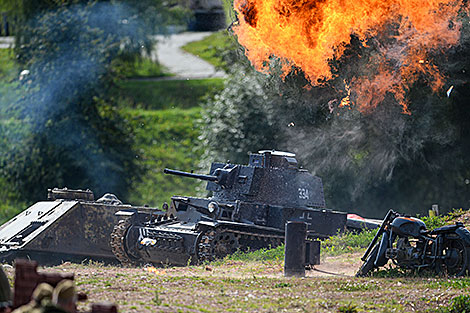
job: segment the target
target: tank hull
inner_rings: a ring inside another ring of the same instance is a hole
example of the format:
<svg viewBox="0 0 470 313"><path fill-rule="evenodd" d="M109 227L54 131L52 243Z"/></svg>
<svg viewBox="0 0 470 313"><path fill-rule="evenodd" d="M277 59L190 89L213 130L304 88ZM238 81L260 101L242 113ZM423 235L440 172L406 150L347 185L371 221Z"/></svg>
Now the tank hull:
<svg viewBox="0 0 470 313"><path fill-rule="evenodd" d="M114 226L119 220L115 213L124 208L131 208L130 205L100 203L95 201L86 200L56 199L58 200L42 201L37 203L22 212L0 227L0 262L11 262L17 258L26 258L36 260L42 265L48 265L59 264L66 261L77 262L92 260L113 263L117 261L110 246L109 239ZM144 211L151 211L146 208L138 208Z"/></svg>

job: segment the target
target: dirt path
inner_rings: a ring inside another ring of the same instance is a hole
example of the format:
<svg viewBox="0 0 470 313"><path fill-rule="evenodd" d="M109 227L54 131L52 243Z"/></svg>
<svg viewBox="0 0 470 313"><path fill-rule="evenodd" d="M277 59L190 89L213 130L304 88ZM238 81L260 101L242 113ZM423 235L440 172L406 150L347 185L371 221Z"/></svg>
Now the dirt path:
<svg viewBox="0 0 470 313"><path fill-rule="evenodd" d="M216 70L214 66L203 60L193 55L182 50L181 47L190 42L197 41L202 39L213 33L209 32L185 32L183 33L175 34L168 36L157 36L158 43L152 54L152 58L169 69L168 70L177 76L172 79L196 79L220 77L225 77L225 73L221 71Z"/></svg>
<svg viewBox="0 0 470 313"><path fill-rule="evenodd" d="M0 49L4 49L13 48L14 46L14 37L0 37Z"/></svg>

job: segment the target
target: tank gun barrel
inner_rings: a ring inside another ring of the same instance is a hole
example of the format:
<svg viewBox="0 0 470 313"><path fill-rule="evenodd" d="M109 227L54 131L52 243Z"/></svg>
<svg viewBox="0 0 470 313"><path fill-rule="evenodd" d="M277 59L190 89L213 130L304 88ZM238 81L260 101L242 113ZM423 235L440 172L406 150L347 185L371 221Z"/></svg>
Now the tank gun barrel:
<svg viewBox="0 0 470 313"><path fill-rule="evenodd" d="M199 174L190 173L182 171L174 170L166 168L165 167L164 172L165 174L169 174L174 175L187 177L199 179L207 181L217 182L219 177L211 175Z"/></svg>

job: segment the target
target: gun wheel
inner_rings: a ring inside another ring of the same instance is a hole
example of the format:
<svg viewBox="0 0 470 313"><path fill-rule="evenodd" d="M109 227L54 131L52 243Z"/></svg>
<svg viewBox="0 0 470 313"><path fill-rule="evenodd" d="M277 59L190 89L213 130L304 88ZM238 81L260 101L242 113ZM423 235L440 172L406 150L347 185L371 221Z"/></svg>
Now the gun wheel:
<svg viewBox="0 0 470 313"><path fill-rule="evenodd" d="M120 261L122 265L127 266L131 266L135 264L128 255L124 246L125 236L126 238L127 231L131 225L130 220L128 219L124 219L119 221L117 225L115 225L111 234L111 239L110 243L112 251L116 258Z"/></svg>

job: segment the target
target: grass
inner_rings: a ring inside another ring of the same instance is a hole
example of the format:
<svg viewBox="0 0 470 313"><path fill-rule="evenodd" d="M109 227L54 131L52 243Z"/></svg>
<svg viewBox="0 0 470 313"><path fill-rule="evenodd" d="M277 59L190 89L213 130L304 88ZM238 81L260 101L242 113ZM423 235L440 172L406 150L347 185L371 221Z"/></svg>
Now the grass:
<svg viewBox="0 0 470 313"><path fill-rule="evenodd" d="M344 232L326 239L321 242L321 256L337 256L349 253L363 252L375 236L376 230L371 231L364 231L360 233L350 232ZM244 251L238 251L231 255L226 256L223 260L218 260L214 262L217 264L222 264L225 262L237 261L248 262L263 262L267 261L278 262L284 260L284 244L272 249L261 249L254 251L242 252Z"/></svg>
<svg viewBox="0 0 470 313"><path fill-rule="evenodd" d="M0 49L0 83L3 83L2 84L6 81L11 80L16 77L18 72L18 68L16 63L13 49Z"/></svg>
<svg viewBox="0 0 470 313"><path fill-rule="evenodd" d="M249 262L258 261L278 261L284 259L284 250L285 248L283 244L277 247L272 249L261 249L254 251L250 251L246 252L238 251L233 254L226 257L226 260L239 261Z"/></svg>
<svg viewBox="0 0 470 313"><path fill-rule="evenodd" d="M14 102L17 97L18 90L17 89L18 81L17 79L19 70L15 61L15 57L13 49L0 49L0 135L0 152L8 151L8 146L18 143L10 141L11 138L21 138L24 132L24 124L12 116L8 112L9 105ZM14 191L10 183L0 176L0 225L7 221L12 217L18 213L19 208L24 208L25 204L18 200L18 193Z"/></svg>
<svg viewBox="0 0 470 313"><path fill-rule="evenodd" d="M199 41L191 42L182 47L183 50L199 57L211 64L217 67L221 67L225 65L223 60L223 56L226 51L233 49L234 45L234 38L226 31L219 31Z"/></svg>
<svg viewBox="0 0 470 313"><path fill-rule="evenodd" d="M457 289L452 287L435 289L429 287L429 278L394 279L382 278L369 279L365 278L327 276L308 276L304 278L287 278L283 276L282 267L272 268L272 264L264 262L233 262L229 264L213 265L209 272L206 265L163 269L157 273L148 272L145 268L126 268L93 264L83 265L66 263L56 267L41 269L50 272L63 272L74 273L78 291L87 292L88 300L79 304L79 310L84 312L91 302L110 301L119 304L119 312L175 312L179 309L183 312L361 312L460 312L468 308L469 299L466 289ZM7 269L8 276L12 278L14 273L12 269ZM439 282L443 279L431 279Z"/></svg>
<svg viewBox="0 0 470 313"><path fill-rule="evenodd" d="M163 77L172 76L165 67L158 63L154 62L148 57L142 57L132 61L121 61L117 62L116 66L124 77L131 78L144 78Z"/></svg>
<svg viewBox="0 0 470 313"><path fill-rule="evenodd" d="M198 180L163 174L163 168L168 167L188 171L198 168L198 161L202 153L194 144L200 134L198 123L201 108L195 107L186 110L177 108L164 110L150 110L123 108L121 112L131 125L135 139L135 150L139 152L135 159L139 167L145 171L143 175L133 176L132 189L130 196L130 202L134 204L148 204L153 206L160 205L165 201L169 201L171 196L176 194L189 196L195 195L200 184Z"/></svg>
<svg viewBox="0 0 470 313"><path fill-rule="evenodd" d="M224 84L224 79L214 78L213 79L183 80L140 81L130 80L132 81L125 81L119 84L118 94L123 98L123 106L149 110L157 110L177 108L184 109L199 106L203 98L222 89Z"/></svg>
<svg viewBox="0 0 470 313"><path fill-rule="evenodd" d="M468 295L460 295L455 297L454 297L451 302L449 307L443 309L443 312L450 313L459 313L470 312L470 296Z"/></svg>

